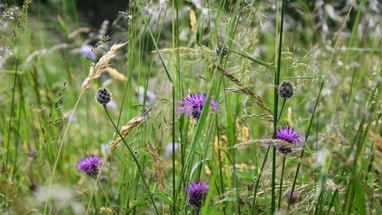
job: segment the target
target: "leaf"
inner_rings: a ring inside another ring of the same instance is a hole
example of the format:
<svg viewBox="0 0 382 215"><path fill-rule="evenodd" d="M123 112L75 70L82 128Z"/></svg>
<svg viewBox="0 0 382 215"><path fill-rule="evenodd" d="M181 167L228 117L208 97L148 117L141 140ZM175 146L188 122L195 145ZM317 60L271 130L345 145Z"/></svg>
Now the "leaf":
<svg viewBox="0 0 382 215"><path fill-rule="evenodd" d="M355 200L356 206L358 209L358 214L362 215L366 215L366 206L365 191L362 185L361 184L360 180L357 176L354 181L355 191Z"/></svg>

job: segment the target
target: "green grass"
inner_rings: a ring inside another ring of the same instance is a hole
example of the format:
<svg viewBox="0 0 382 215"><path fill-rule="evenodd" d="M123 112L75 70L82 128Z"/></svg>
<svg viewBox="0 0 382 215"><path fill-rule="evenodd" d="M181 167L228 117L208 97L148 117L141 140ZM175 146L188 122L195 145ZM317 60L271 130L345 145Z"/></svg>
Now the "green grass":
<svg viewBox="0 0 382 215"><path fill-rule="evenodd" d="M382 130L379 124L382 111L382 62L380 29L382 25L381 9L367 1L353 2L349 5L329 3L321 7L308 1L201 1L170 1L160 6L146 1L132 1L126 7L114 12L116 19L97 29L89 28L85 15L78 8L75 1L58 0L44 3L25 1L19 8L10 3L4 3L1 8L0 64L1 88L0 161L0 213L24 214L273 214L278 213L303 214L382 214L381 170ZM85 42L97 46L95 50L99 57L106 56L113 44L126 43L110 59L108 66L115 69L127 79L121 80L107 75L91 80L87 88L82 87L92 67L103 60L88 60L78 51ZM210 105L204 105L198 119L186 114L178 115L178 107L186 95L200 93L219 104L216 112ZM279 151L275 131L287 125L294 128L305 142L300 145L287 145L293 152L285 155ZM190 184L198 181L209 184L209 190L198 209L190 205L187 191ZM95 177L88 176L76 166L85 156L96 155L101 158L100 173ZM98 104L94 96L102 85L110 90L117 108ZM287 79L294 85L294 96L285 100L278 96L278 86ZM143 87L145 93L155 93L155 100L148 97L142 99L137 91L138 87ZM193 32L190 23L191 10L195 12L196 28ZM218 56L216 47L226 48L228 55ZM107 144L118 138L122 139L114 148ZM298 192L298 199L291 199L293 190Z"/></svg>

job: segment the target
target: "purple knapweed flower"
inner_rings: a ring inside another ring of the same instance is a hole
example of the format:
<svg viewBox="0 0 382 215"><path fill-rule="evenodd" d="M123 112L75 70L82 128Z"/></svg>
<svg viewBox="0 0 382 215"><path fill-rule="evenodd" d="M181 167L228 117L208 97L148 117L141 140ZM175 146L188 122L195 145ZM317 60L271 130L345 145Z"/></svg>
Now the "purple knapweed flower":
<svg viewBox="0 0 382 215"><path fill-rule="evenodd" d="M90 156L81 160L77 165L78 168L86 173L88 176L95 177L98 175L99 169L98 167L101 163L101 159L98 157L93 155L91 156Z"/></svg>
<svg viewBox="0 0 382 215"><path fill-rule="evenodd" d="M183 107L179 106L178 107L178 114L180 115L186 112L187 112L188 116L192 115L191 116L196 119L199 119L204 103L205 105L206 96L203 94L190 94L185 97L183 101L180 101L177 103L185 105ZM218 107L215 101L211 99L210 101L210 105L212 109L216 111Z"/></svg>
<svg viewBox="0 0 382 215"><path fill-rule="evenodd" d="M29 157L35 159L37 158L37 151L34 149L32 149L29 154Z"/></svg>
<svg viewBox="0 0 382 215"><path fill-rule="evenodd" d="M205 183L201 182L196 182L194 183L189 185L188 188L188 195L189 199L188 201L189 205L194 207L198 210L201 208L207 195L209 189L209 185Z"/></svg>
<svg viewBox="0 0 382 215"><path fill-rule="evenodd" d="M293 128L287 126L285 127L277 130L276 135L276 139L283 140L287 142L295 145L298 143L302 143L303 141L303 140L300 136ZM277 147L280 152L283 153L287 154L292 152L292 149L286 145L278 145Z"/></svg>
<svg viewBox="0 0 382 215"><path fill-rule="evenodd" d="M291 194L290 192L289 198L291 198L289 200L291 204L293 204L297 202L298 198L298 192L294 190Z"/></svg>
<svg viewBox="0 0 382 215"><path fill-rule="evenodd" d="M97 55L95 54L94 49L92 46L88 45L83 45L80 50L80 51L84 57L85 57L91 60L95 60L97 59Z"/></svg>

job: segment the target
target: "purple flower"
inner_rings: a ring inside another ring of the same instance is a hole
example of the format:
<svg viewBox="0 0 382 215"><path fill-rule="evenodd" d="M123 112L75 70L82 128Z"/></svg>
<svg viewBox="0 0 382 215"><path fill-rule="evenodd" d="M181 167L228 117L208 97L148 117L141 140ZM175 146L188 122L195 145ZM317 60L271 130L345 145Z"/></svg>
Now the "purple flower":
<svg viewBox="0 0 382 215"><path fill-rule="evenodd" d="M115 110L117 108L117 104L112 100L109 100L111 101L106 104L109 108L110 108Z"/></svg>
<svg viewBox="0 0 382 215"><path fill-rule="evenodd" d="M165 152L166 156L171 156L173 153L172 143L169 143L166 147ZM177 151L179 147L179 144L178 143L174 143L174 150Z"/></svg>
<svg viewBox="0 0 382 215"><path fill-rule="evenodd" d="M295 145L298 143L302 143L303 141L303 140L300 136L294 129L287 126L285 127L277 130L276 135L276 139L283 140L287 142ZM292 149L288 146L284 144L285 145L278 145L277 147L280 152L283 153L287 154L292 152Z"/></svg>
<svg viewBox="0 0 382 215"><path fill-rule="evenodd" d="M145 91L144 87L141 86L137 88L136 87L136 91L139 97L139 102L141 103L145 102L145 105L149 105L153 104L156 98L156 96L154 92L147 90L146 92L146 96L144 95Z"/></svg>
<svg viewBox="0 0 382 215"><path fill-rule="evenodd" d="M290 203L293 204L297 202L298 196L298 192L294 190L289 197L290 197Z"/></svg>
<svg viewBox="0 0 382 215"><path fill-rule="evenodd" d="M208 192L209 188L208 184L200 182L196 182L194 183L189 185L188 188L188 195L189 199L188 201L189 205L194 207L198 210L200 209L204 202L206 196Z"/></svg>
<svg viewBox="0 0 382 215"><path fill-rule="evenodd" d="M34 149L32 149L29 154L29 157L35 159L37 158L37 151Z"/></svg>
<svg viewBox="0 0 382 215"><path fill-rule="evenodd" d="M96 60L97 57L94 51L94 48L92 46L88 45L83 45L80 50L80 51L84 57L85 57L92 60Z"/></svg>
<svg viewBox="0 0 382 215"><path fill-rule="evenodd" d="M98 175L99 169L98 167L101 163L101 159L98 157L93 155L91 156L90 156L81 160L77 165L78 168L86 173L88 176L95 177Z"/></svg>
<svg viewBox="0 0 382 215"><path fill-rule="evenodd" d="M206 96L203 94L189 94L191 95L187 95L184 99L184 101L180 101L177 103L185 105L183 107L179 106L178 107L178 114L180 115L186 112L187 112L188 116L192 115L191 116L196 119L199 119L204 103L205 105ZM218 108L216 102L211 99L210 101L210 105L212 109L216 111Z"/></svg>

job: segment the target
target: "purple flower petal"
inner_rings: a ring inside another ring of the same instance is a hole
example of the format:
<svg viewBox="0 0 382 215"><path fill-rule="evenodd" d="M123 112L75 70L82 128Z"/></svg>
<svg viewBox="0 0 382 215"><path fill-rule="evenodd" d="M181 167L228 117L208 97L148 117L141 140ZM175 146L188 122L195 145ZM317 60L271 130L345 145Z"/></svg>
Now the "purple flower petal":
<svg viewBox="0 0 382 215"><path fill-rule="evenodd" d="M96 177L98 173L99 170L98 167L101 163L101 159L98 157L93 155L91 156L90 156L81 160L77 165L78 168L83 171L89 176Z"/></svg>
<svg viewBox="0 0 382 215"><path fill-rule="evenodd" d="M88 45L83 45L80 50L80 51L84 57L85 57L92 60L96 60L97 57L95 53L94 52L94 48L92 46Z"/></svg>
<svg viewBox="0 0 382 215"><path fill-rule="evenodd" d="M204 94L190 94L185 97L183 101L178 101L179 104L183 104L183 106L178 106L178 114L180 115L184 113L187 113L189 117L190 116L194 117L195 119L199 119L203 107L205 103L206 97ZM211 108L215 111L219 108L215 101L211 99L210 104Z"/></svg>
<svg viewBox="0 0 382 215"><path fill-rule="evenodd" d="M209 185L205 183L200 182L196 182L194 183L189 185L188 188L188 195L189 199L188 201L189 205L190 205L196 208L196 209L200 209L204 202L204 201L209 189Z"/></svg>

